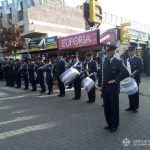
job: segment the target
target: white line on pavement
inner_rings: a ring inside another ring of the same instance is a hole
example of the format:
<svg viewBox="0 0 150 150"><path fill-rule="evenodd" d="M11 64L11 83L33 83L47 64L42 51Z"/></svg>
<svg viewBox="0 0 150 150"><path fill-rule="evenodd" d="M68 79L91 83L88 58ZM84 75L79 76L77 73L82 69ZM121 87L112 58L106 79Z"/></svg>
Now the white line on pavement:
<svg viewBox="0 0 150 150"><path fill-rule="evenodd" d="M16 93L21 92L23 93L25 91L21 89L18 89L10 87L0 87L0 89L9 91L14 92L18 92Z"/></svg>
<svg viewBox="0 0 150 150"><path fill-rule="evenodd" d="M25 116L23 117L17 117L16 119L2 122L0 122L0 125L4 125L5 124L17 122L22 121L23 121L27 120L25 121L33 119L39 117L37 116Z"/></svg>
<svg viewBox="0 0 150 150"><path fill-rule="evenodd" d="M27 127L16 130L14 130L6 132L0 133L0 140L4 139L18 135L19 135L35 131L42 130L46 129L51 128L57 125L56 123L52 122L51 123L47 123L38 125L32 126Z"/></svg>
<svg viewBox="0 0 150 150"><path fill-rule="evenodd" d="M41 98L50 97L57 96L59 94L54 94L50 95L47 95L35 96Z"/></svg>
<svg viewBox="0 0 150 150"><path fill-rule="evenodd" d="M5 100L16 99L30 96L35 96L40 94L26 94L28 95L15 96L10 97L0 98L0 101Z"/></svg>

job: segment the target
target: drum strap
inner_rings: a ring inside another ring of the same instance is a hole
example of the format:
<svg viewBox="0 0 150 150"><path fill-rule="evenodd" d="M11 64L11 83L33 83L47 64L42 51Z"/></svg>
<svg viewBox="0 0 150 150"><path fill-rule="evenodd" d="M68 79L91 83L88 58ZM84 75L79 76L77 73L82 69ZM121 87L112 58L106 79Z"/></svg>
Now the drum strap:
<svg viewBox="0 0 150 150"><path fill-rule="evenodd" d="M78 64L79 63L81 62L79 61L78 61L71 67L76 67Z"/></svg>
<svg viewBox="0 0 150 150"><path fill-rule="evenodd" d="M129 57L127 60L127 71L128 69L130 76L131 74L131 66L129 61Z"/></svg>
<svg viewBox="0 0 150 150"><path fill-rule="evenodd" d="M102 60L102 69L101 67L102 71L102 76L101 81L102 79L101 84L102 84L101 87L103 86L104 74L104 69L103 71L104 67L104 63L105 59L104 57Z"/></svg>

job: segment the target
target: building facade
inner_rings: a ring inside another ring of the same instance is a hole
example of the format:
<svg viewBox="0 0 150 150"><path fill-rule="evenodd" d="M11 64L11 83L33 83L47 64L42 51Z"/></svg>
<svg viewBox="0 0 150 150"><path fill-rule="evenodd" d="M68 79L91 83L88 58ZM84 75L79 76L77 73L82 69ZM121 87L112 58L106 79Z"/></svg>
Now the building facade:
<svg viewBox="0 0 150 150"><path fill-rule="evenodd" d="M19 10L15 9L14 11L10 5L10 13L5 15L3 18L3 22L4 26L7 26L9 20L19 25L24 31L23 36L31 38L33 37L40 36L46 36L44 35L51 36L63 36L74 33L84 31L85 25L85 23L83 17L83 13L81 9L73 8L66 6L62 3L62 0L48 0L43 4L40 3L40 0L34 0L35 6L28 6L27 1L23 0L20 0L20 3Z"/></svg>

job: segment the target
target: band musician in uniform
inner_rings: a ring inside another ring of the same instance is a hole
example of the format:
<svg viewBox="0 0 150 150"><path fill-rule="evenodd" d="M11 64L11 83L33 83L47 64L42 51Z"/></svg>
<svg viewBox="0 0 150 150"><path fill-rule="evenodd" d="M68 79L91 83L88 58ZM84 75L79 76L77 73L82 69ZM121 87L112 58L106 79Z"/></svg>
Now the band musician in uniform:
<svg viewBox="0 0 150 150"><path fill-rule="evenodd" d="M100 78L102 79L101 84L101 90L103 95L104 107L104 112L107 124L108 125L104 127L105 130L109 130L111 133L116 131L118 130L119 122L119 99L120 85L120 81L129 76L129 73L125 66L123 65L122 61L117 59L115 56L115 51L117 47L113 46L109 46L106 50L107 52L107 56L104 61L102 68L102 73L99 75L103 76Z"/></svg>
<svg viewBox="0 0 150 150"><path fill-rule="evenodd" d="M87 62L86 67L87 75L95 82L96 82L97 70L97 66L98 66L96 61L92 59L94 58L93 57L92 54L88 54L87 57ZM94 86L91 91L88 92L88 99L87 103L94 103L96 98L95 90L95 86Z"/></svg>
<svg viewBox="0 0 150 150"><path fill-rule="evenodd" d="M65 87L61 80L60 79L60 75L64 72L65 72L66 67L65 69L65 63L63 59L63 55L61 54L60 53L57 57L57 60L54 66L54 71L58 82L58 86L60 91L60 94L57 96L62 97L66 96L65 95Z"/></svg>
<svg viewBox="0 0 150 150"><path fill-rule="evenodd" d="M142 62L141 58L140 58L135 55L136 49L135 47L128 47L129 57L127 60L129 61L131 69L131 73L130 77L135 79L136 82L139 88L140 81L141 82L140 78L140 74L142 71ZM134 113L138 112L139 104L139 91L134 94L132 95L129 95L129 108L126 109L126 111L133 111ZM127 63L126 61L125 66Z"/></svg>
<svg viewBox="0 0 150 150"><path fill-rule="evenodd" d="M81 79L79 75L74 81L74 83L75 97L72 99L76 100L79 100L81 97ZM72 56L73 61L73 65L76 65L74 66L73 67L78 70L79 74L82 70L82 62L78 60L78 57L74 55L75 56Z"/></svg>

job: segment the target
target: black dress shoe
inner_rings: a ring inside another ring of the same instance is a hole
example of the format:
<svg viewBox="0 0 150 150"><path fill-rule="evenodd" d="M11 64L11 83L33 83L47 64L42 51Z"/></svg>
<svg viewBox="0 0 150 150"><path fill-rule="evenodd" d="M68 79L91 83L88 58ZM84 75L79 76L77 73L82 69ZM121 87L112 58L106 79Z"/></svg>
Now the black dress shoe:
<svg viewBox="0 0 150 150"><path fill-rule="evenodd" d="M60 95L60 97L64 97L66 95Z"/></svg>
<svg viewBox="0 0 150 150"><path fill-rule="evenodd" d="M17 88L22 88L20 87L16 86L18 87L14 87Z"/></svg>
<svg viewBox="0 0 150 150"><path fill-rule="evenodd" d="M105 126L104 129L106 130L110 130L112 128L108 126Z"/></svg>
<svg viewBox="0 0 150 150"><path fill-rule="evenodd" d="M45 93L47 91L40 91L40 93Z"/></svg>
<svg viewBox="0 0 150 150"><path fill-rule="evenodd" d="M66 96L64 95L60 94L56 96L62 97Z"/></svg>
<svg viewBox="0 0 150 150"><path fill-rule="evenodd" d="M132 111L132 109L131 108L127 108L127 109L124 110L126 111Z"/></svg>
<svg viewBox="0 0 150 150"><path fill-rule="evenodd" d="M24 88L24 90L28 90L28 88Z"/></svg>
<svg viewBox="0 0 150 150"><path fill-rule="evenodd" d="M49 92L48 91L47 95L51 95L53 93Z"/></svg>
<svg viewBox="0 0 150 150"><path fill-rule="evenodd" d="M110 133L113 133L117 131L119 129L117 128L111 128L110 131Z"/></svg>
<svg viewBox="0 0 150 150"><path fill-rule="evenodd" d="M87 101L88 105L90 103L94 103L96 101Z"/></svg>
<svg viewBox="0 0 150 150"><path fill-rule="evenodd" d="M132 111L135 113L137 113L139 111L136 109Z"/></svg>
<svg viewBox="0 0 150 150"><path fill-rule="evenodd" d="M35 89L30 90L33 92L38 91Z"/></svg>

